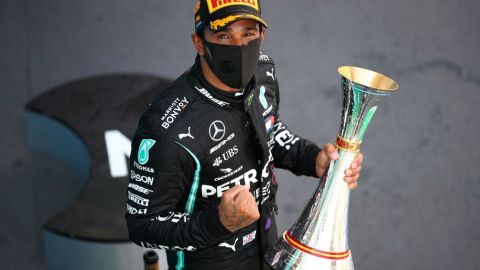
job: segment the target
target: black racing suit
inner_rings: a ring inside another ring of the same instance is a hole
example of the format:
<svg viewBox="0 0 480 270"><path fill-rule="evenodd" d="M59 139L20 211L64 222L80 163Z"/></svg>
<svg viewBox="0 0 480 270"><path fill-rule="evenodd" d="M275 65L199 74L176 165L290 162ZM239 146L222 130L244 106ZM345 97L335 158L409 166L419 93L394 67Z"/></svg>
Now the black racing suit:
<svg viewBox="0 0 480 270"><path fill-rule="evenodd" d="M261 53L254 77L243 93L228 93L215 88L203 78L198 61L155 99L141 118L133 141L130 162L131 173L128 187L127 222L131 240L143 247L165 249L170 269L262 269L263 253L277 238L275 218L275 196L277 185L273 171L274 167L287 169L298 175L315 176L315 159L319 149L316 145L291 133L278 117L279 96L274 64L268 56ZM235 185L248 185L259 206L261 217L258 221L233 233L229 232L220 222L218 208L223 193Z"/></svg>

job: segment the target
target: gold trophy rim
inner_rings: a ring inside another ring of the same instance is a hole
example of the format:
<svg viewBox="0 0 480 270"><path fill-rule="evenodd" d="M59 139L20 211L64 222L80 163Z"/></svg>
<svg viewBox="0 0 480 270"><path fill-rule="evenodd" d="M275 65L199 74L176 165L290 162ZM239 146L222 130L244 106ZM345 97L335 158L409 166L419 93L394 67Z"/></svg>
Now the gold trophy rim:
<svg viewBox="0 0 480 270"><path fill-rule="evenodd" d="M387 76L372 70L367 69L354 66L342 66L338 68L338 73L343 77L357 84L365 86L369 88L375 89L383 91L394 91L398 89L399 85L394 80Z"/></svg>

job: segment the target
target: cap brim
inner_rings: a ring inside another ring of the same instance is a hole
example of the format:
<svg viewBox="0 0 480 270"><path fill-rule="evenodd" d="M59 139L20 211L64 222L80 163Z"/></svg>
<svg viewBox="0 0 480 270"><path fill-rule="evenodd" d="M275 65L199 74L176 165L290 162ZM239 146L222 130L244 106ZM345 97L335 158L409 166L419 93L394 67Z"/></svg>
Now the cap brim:
<svg viewBox="0 0 480 270"><path fill-rule="evenodd" d="M213 20L215 21L210 22L210 29L215 32L223 30L226 27L235 22L239 20L247 19L254 20L260 23L265 27L268 28L267 24L264 20L257 16L252 14L233 14L225 17L221 19Z"/></svg>

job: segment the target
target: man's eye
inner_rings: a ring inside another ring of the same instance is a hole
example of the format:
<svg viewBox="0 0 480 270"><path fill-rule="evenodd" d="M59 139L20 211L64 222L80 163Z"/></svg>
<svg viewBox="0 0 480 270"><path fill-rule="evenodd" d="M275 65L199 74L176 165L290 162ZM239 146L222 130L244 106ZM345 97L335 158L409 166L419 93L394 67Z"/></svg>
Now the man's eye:
<svg viewBox="0 0 480 270"><path fill-rule="evenodd" d="M221 34L216 37L219 39L225 40L229 38L229 36L225 34Z"/></svg>
<svg viewBox="0 0 480 270"><path fill-rule="evenodd" d="M251 37L255 37L256 35L256 33L254 32L248 32L247 31L246 36Z"/></svg>

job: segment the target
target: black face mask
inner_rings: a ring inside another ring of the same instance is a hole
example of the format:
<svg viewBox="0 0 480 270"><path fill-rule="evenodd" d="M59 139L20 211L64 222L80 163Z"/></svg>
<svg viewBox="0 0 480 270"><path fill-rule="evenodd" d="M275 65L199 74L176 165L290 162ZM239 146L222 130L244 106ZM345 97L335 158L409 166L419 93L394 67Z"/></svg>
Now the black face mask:
<svg viewBox="0 0 480 270"><path fill-rule="evenodd" d="M257 65L260 52L261 39L259 38L253 40L247 45L243 46L223 45L212 43L204 40L205 46L208 52L204 58L214 73L222 82L231 87L239 89L241 88L245 88L252 78Z"/></svg>

